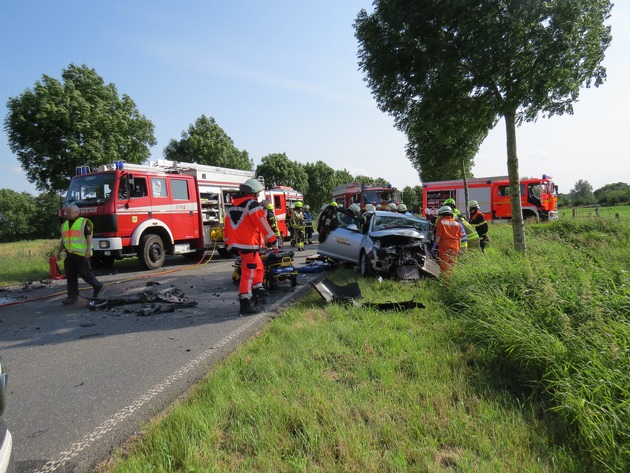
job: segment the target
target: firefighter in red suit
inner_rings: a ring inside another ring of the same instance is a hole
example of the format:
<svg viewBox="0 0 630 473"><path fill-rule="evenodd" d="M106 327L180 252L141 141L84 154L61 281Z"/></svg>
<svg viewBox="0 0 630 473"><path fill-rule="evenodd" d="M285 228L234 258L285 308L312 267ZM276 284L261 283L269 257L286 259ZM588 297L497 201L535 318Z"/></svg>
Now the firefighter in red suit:
<svg viewBox="0 0 630 473"><path fill-rule="evenodd" d="M241 273L239 291L240 315L253 314L260 311L256 304L265 302L265 290L263 286L264 268L259 252L266 242L276 245L277 239L266 218L266 212L258 201L257 196L263 189L263 185L257 179L249 179L239 186L239 193L233 197L232 206L228 212L225 220L224 233L229 251L238 253L241 258Z"/></svg>
<svg viewBox="0 0 630 473"><path fill-rule="evenodd" d="M453 220L454 212L452 208L446 205L439 209L438 214L440 218L436 223L435 236L433 251L437 250L439 263L442 273L446 275L455 266L460 249L460 242L462 235L462 228L457 220Z"/></svg>

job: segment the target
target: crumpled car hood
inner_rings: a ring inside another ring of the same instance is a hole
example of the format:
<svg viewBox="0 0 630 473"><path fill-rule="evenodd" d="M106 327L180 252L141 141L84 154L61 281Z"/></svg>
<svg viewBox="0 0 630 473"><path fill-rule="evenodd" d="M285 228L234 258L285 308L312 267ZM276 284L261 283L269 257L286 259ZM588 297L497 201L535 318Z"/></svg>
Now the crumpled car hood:
<svg viewBox="0 0 630 473"><path fill-rule="evenodd" d="M414 229L408 228L392 228L388 229L370 232L369 236L373 239L381 239L387 237L395 236L404 237L415 239L427 239L427 235L418 231Z"/></svg>

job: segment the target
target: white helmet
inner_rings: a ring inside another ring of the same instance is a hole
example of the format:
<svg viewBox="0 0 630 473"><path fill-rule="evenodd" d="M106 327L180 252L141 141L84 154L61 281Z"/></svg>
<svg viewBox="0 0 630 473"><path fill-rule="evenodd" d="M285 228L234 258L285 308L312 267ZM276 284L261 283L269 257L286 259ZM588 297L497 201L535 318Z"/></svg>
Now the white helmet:
<svg viewBox="0 0 630 473"><path fill-rule="evenodd" d="M438 215L453 215L454 211L453 210L450 206L446 205L443 205L438 211Z"/></svg>
<svg viewBox="0 0 630 473"><path fill-rule="evenodd" d="M261 192L264 188L261 182L256 179L250 178L244 183L239 185L239 190L243 193L252 195L256 195Z"/></svg>

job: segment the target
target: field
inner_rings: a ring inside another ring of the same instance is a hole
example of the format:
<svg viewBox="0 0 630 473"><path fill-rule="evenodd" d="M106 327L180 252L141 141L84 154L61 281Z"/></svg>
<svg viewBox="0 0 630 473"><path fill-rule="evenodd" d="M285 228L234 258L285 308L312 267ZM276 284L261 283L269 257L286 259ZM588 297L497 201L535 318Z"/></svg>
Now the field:
<svg viewBox="0 0 630 473"><path fill-rule="evenodd" d="M317 293L309 294L268 325L265 331L231 356L185 399L146 428L142 437L119 451L101 471L128 472L169 471L308 471L539 472L630 471L630 222L613 219L562 220L553 223L526 226L527 254L514 253L510 225L491 225L491 246L485 253L462 256L451 278L423 280L413 284L360 278L354 270L339 270L331 276L340 285L358 280L365 300L374 302L416 299L428 307L398 313L324 303Z"/></svg>
<svg viewBox="0 0 630 473"><path fill-rule="evenodd" d="M30 281L35 281L49 278L50 273L49 268L49 257L51 253L56 253L58 248L59 240L33 240L10 243L4 243L0 244L0 258L2 262L2 269L0 269L0 287L23 283Z"/></svg>

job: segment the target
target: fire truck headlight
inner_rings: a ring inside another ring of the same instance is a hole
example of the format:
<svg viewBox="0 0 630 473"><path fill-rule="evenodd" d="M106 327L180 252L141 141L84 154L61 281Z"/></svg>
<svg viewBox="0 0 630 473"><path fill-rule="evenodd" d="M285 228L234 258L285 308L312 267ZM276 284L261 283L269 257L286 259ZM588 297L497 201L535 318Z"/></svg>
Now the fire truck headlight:
<svg viewBox="0 0 630 473"><path fill-rule="evenodd" d="M106 249L110 248L110 242L106 240L104 241L99 241L99 249Z"/></svg>

